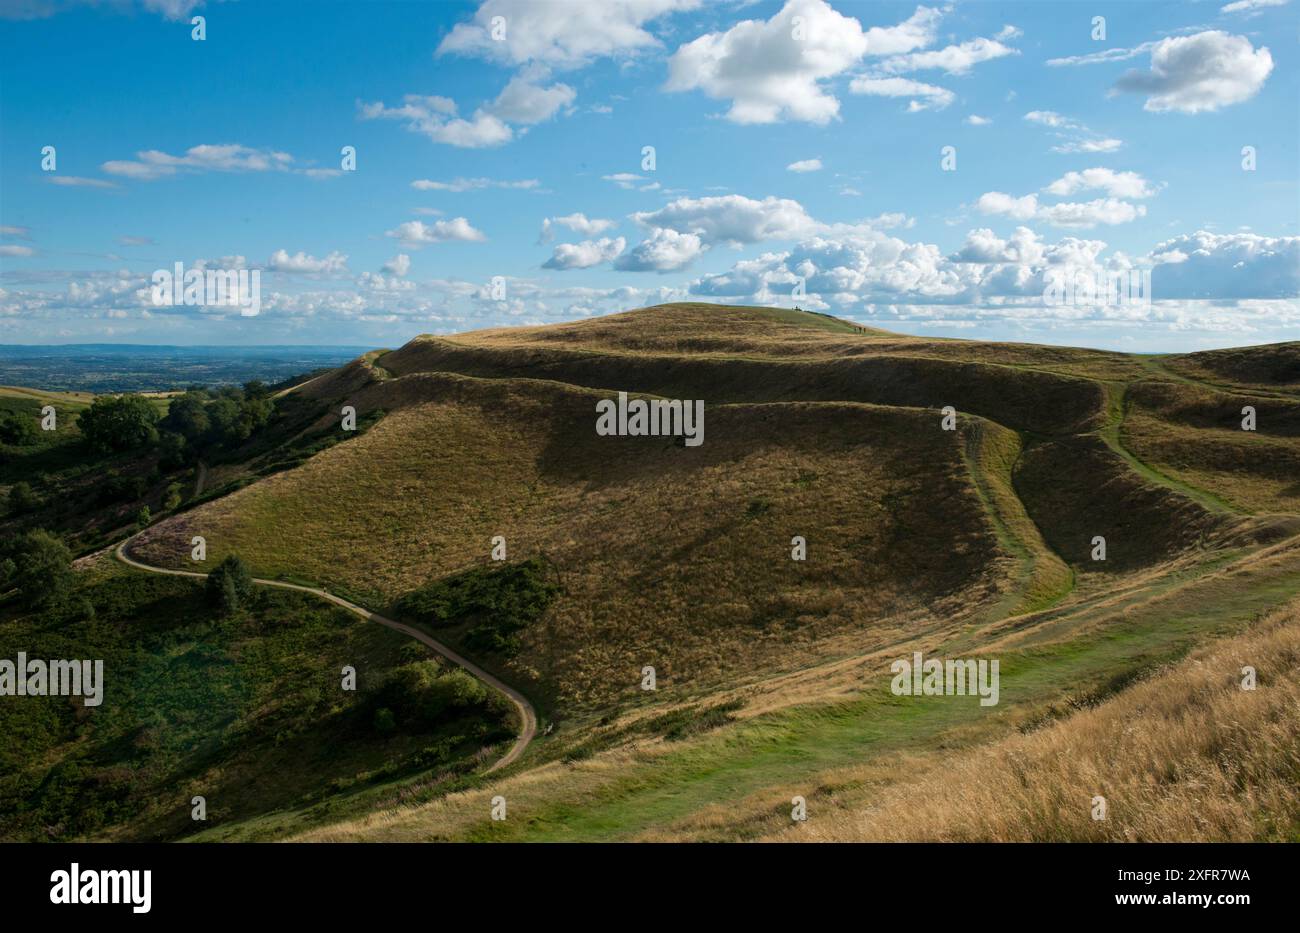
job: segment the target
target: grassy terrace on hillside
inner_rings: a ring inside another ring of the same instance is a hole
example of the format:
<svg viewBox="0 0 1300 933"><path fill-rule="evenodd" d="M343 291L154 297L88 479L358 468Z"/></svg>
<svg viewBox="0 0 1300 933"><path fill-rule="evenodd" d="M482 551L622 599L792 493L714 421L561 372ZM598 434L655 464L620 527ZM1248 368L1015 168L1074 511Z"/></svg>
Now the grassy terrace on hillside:
<svg viewBox="0 0 1300 933"><path fill-rule="evenodd" d="M1014 585L1001 601L986 612L989 617L998 618L1046 609L1064 597L1074 586L1074 572L1047 544L1015 492L1013 478L1015 465L1022 453L1022 442L1016 434L990 422L976 421L966 427L967 447L964 459L978 493L994 526L999 544L1019 561L1021 566Z"/></svg>
<svg viewBox="0 0 1300 933"><path fill-rule="evenodd" d="M1162 355L1146 359L1148 364L1201 385L1207 385L1224 390L1244 390L1266 394L1273 394L1293 400L1300 399L1300 342L1264 346L1226 349L1173 357Z"/></svg>
<svg viewBox="0 0 1300 933"><path fill-rule="evenodd" d="M1110 385L1109 392L1108 418L1105 425L1099 433L1108 446L1124 459L1127 464L1142 476L1156 484L1167 487L1214 511L1233 513L1241 511L1211 492L1193 486L1142 461L1125 445L1122 433L1127 414L1126 386Z"/></svg>
<svg viewBox="0 0 1300 933"><path fill-rule="evenodd" d="M1210 500L1245 514L1300 513L1300 401L1252 390L1221 389L1181 377L1174 380L1160 379L1135 384L1127 394L1121 442L1171 481L1201 491ZM1248 405L1256 409L1257 425L1254 431L1241 430L1242 407Z"/></svg>

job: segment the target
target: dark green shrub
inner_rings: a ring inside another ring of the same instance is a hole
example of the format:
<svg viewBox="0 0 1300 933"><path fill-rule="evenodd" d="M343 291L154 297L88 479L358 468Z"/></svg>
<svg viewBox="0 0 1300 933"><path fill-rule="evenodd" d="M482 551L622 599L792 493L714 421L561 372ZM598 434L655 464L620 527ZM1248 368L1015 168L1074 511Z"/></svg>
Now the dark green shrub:
<svg viewBox="0 0 1300 933"><path fill-rule="evenodd" d="M411 592L400 598L394 606L398 614L435 628L466 625L465 646L474 651L510 654L517 649L517 633L540 620L560 588L547 577L547 568L541 559L534 558L517 564L475 568L432 583Z"/></svg>
<svg viewBox="0 0 1300 933"><path fill-rule="evenodd" d="M376 731L385 734L395 731L396 727L396 720L392 711L384 706L375 711L373 719L373 725Z"/></svg>
<svg viewBox="0 0 1300 933"><path fill-rule="evenodd" d="M141 395L126 394L119 396L102 396L95 399L89 408L79 414L77 422L84 440L93 449L101 453L142 448L153 444L158 438L157 424L159 416L152 403Z"/></svg>
<svg viewBox="0 0 1300 933"><path fill-rule="evenodd" d="M110 472L99 486L96 498L96 504L103 505L118 502L128 502L137 500L143 497L149 489L146 478L137 474L123 476L115 472Z"/></svg>
<svg viewBox="0 0 1300 933"><path fill-rule="evenodd" d="M3 585L17 587L21 603L32 608L51 608L62 605L74 587L74 575L71 568L72 554L58 537L42 529L36 529L16 540L10 548L10 554L4 563L4 570L7 575Z"/></svg>
<svg viewBox="0 0 1300 933"><path fill-rule="evenodd" d="M9 493L8 500L10 514L17 515L39 508L42 503L40 498L36 494L29 483L21 481L12 486Z"/></svg>
<svg viewBox="0 0 1300 933"><path fill-rule="evenodd" d="M26 445L35 443L39 435L39 430L35 416L19 412L6 412L0 412L0 442L13 445Z"/></svg>
<svg viewBox="0 0 1300 933"><path fill-rule="evenodd" d="M205 593L208 603L226 614L236 612L251 597L254 585L248 568L238 556L231 555L226 558L208 575L205 585Z"/></svg>

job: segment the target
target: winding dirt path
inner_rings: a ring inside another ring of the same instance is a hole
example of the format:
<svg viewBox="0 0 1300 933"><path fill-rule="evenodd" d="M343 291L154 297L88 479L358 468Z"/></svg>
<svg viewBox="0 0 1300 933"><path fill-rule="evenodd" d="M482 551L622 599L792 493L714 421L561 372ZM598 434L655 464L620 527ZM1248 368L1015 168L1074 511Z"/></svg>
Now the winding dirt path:
<svg viewBox="0 0 1300 933"><path fill-rule="evenodd" d="M537 732L537 720L534 708L521 693L459 654L418 629L379 615L325 590L276 580L253 578L255 584L308 593L320 597L361 617L402 633L420 642L509 699L519 713L521 724L519 736L508 752L484 773L490 773L511 764L520 757ZM153 573L194 578L207 578L206 573L156 567L136 560L128 554L128 545L137 537L133 535L120 543L114 550L115 558L134 568Z"/></svg>

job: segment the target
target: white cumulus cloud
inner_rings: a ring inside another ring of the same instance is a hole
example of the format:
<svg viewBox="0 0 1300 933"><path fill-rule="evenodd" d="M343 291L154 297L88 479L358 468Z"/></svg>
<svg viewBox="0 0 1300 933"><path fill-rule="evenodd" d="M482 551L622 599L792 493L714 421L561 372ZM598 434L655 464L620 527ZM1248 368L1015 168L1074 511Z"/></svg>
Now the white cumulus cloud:
<svg viewBox="0 0 1300 933"><path fill-rule="evenodd" d="M545 77L545 71L533 69L526 73L515 76L492 103L485 108L491 114L509 123L528 125L536 124L551 118L560 109L571 105L576 97L576 92L571 86L561 83L545 86L540 83Z"/></svg>
<svg viewBox="0 0 1300 933"><path fill-rule="evenodd" d="M515 181L504 181L481 177L473 178L458 177L449 182L421 179L411 182L411 187L417 190L459 192L492 188L529 190L537 188L541 182L535 179L527 179Z"/></svg>
<svg viewBox="0 0 1300 933"><path fill-rule="evenodd" d="M769 196L760 201L739 195L693 198L681 198L656 211L640 212L631 215L637 223L648 228L663 228L697 236L704 243L748 244L770 239L792 239L813 232L818 226L797 201Z"/></svg>
<svg viewBox="0 0 1300 933"><path fill-rule="evenodd" d="M504 120L481 108L468 119L457 116L457 105L448 98L432 95L406 94L400 106L389 107L381 102L359 104L361 119L387 119L403 121L405 129L425 136L435 142L462 148L483 148L501 145L514 138L514 131Z"/></svg>
<svg viewBox="0 0 1300 933"><path fill-rule="evenodd" d="M1133 70L1124 74L1115 84L1116 91L1147 94L1144 110L1155 112L1172 111L1191 114L1209 112L1250 99L1259 92L1274 67L1272 57L1267 47L1256 49L1247 37L1230 35L1222 31L1212 30L1191 35L1165 38L1152 45L1150 70L1144 71Z"/></svg>
<svg viewBox="0 0 1300 933"><path fill-rule="evenodd" d="M408 274L410 267L410 257L406 254L400 253L381 267L383 271L398 277L403 277Z"/></svg>
<svg viewBox="0 0 1300 933"><path fill-rule="evenodd" d="M270 150L260 150L237 144L205 144L192 147L179 157L156 149L137 152L137 160L114 160L103 163L100 168L106 173L139 180L151 180L184 172L203 172L208 171L243 172L282 171L290 169L293 157L287 153Z"/></svg>
<svg viewBox="0 0 1300 933"><path fill-rule="evenodd" d="M787 167L788 171L796 173L807 173L819 171L823 169L823 164L820 158L812 158L814 159L801 160L791 163Z"/></svg>
<svg viewBox="0 0 1300 933"><path fill-rule="evenodd" d="M626 241L623 237L584 241L576 244L558 244L554 249L552 257L543 264L544 268L559 270L580 269L589 268L614 259L624 252Z"/></svg>
<svg viewBox="0 0 1300 933"><path fill-rule="evenodd" d="M439 220L429 224L419 221L410 221L402 223L395 229L387 231L385 235L397 239L407 245L417 247L422 245L448 241L463 241L478 242L487 239L484 234L472 226L465 217L458 217L448 220Z"/></svg>
<svg viewBox="0 0 1300 933"><path fill-rule="evenodd" d="M567 215L543 219L540 236L540 242L549 242L554 236L555 227L563 227L580 235L590 237L597 236L617 226L617 222L613 220L596 218L589 218L581 212L577 212Z"/></svg>
<svg viewBox="0 0 1300 933"><path fill-rule="evenodd" d="M994 190L981 195L975 206L981 213L1007 216L1017 220L1038 220L1057 227L1080 228L1126 223L1146 215L1146 207L1112 197L1097 199L1087 202L1064 202L1048 205L1041 204L1035 194L1018 197Z"/></svg>
<svg viewBox="0 0 1300 933"><path fill-rule="evenodd" d="M1139 174L1131 171L1117 172L1108 168L1100 167L1076 171L1070 171L1047 186L1043 191L1058 196L1070 196L1081 190L1102 190L1113 197L1142 199L1152 197L1157 190Z"/></svg>
<svg viewBox="0 0 1300 933"><path fill-rule="evenodd" d="M976 64L1002 57L1019 54L1018 50L1010 47L995 39L977 38L936 50L920 51L885 59L879 66L884 72L896 74L914 71L937 69L952 75L962 75L968 73Z"/></svg>
<svg viewBox="0 0 1300 933"><path fill-rule="evenodd" d="M516 65L535 61L562 68L578 67L600 57L634 54L661 45L644 26L674 12L698 8L702 0L603 0L597 4L564 0L484 0L470 22L458 23L439 45L438 54L461 54Z"/></svg>
<svg viewBox="0 0 1300 933"><path fill-rule="evenodd" d="M284 248L274 252L267 261L267 268L276 272L293 273L332 274L345 272L347 256L337 251L332 252L326 256L318 259L301 251L291 255Z"/></svg>
<svg viewBox="0 0 1300 933"><path fill-rule="evenodd" d="M891 97L913 97L908 109L913 112L928 109L943 109L953 102L955 95L950 91L944 88L901 77L880 77L860 76L853 79L850 84L850 91L855 94Z"/></svg>
<svg viewBox="0 0 1300 933"><path fill-rule="evenodd" d="M823 0L790 0L769 20L743 20L724 32L711 32L679 47L670 59L667 91L701 90L712 98L732 102L726 118L741 124L760 124L791 120L823 125L838 117L840 104L825 82L849 69L869 53L879 55L902 49L922 47L932 40L936 14L922 7L903 25L864 31L857 19L840 14Z"/></svg>
<svg viewBox="0 0 1300 933"><path fill-rule="evenodd" d="M1192 299L1296 299L1300 294L1300 236L1270 237L1248 233L1219 234L1198 231L1164 241L1151 250L1153 289L1160 297Z"/></svg>
<svg viewBox="0 0 1300 933"><path fill-rule="evenodd" d="M699 236L691 233L682 233L671 229L655 228L647 238L615 262L615 268L621 271L651 271L663 273L679 270L686 267L707 248Z"/></svg>

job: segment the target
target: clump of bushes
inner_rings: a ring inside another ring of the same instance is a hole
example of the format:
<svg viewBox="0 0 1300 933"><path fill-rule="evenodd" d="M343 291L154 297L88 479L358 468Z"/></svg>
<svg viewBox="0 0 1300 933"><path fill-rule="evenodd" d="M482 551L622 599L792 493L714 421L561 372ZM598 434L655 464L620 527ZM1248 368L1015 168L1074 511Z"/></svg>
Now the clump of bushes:
<svg viewBox="0 0 1300 933"><path fill-rule="evenodd" d="M29 511L33 511L41 506L42 501L34 491L31 485L23 480L11 486L8 497L9 511L11 515L19 515Z"/></svg>
<svg viewBox="0 0 1300 933"><path fill-rule="evenodd" d="M541 559L533 558L523 562L503 566L475 568L426 585L401 597L395 605L396 614L434 628L467 626L463 636L463 646L472 651L510 655L518 649L518 633L541 619L560 587L548 578L547 566Z"/></svg>
<svg viewBox="0 0 1300 933"><path fill-rule="evenodd" d="M370 698L373 709L372 724L381 733L390 732L399 727L410 732L427 732L454 722L462 722L467 715L497 715L503 710L503 701L485 685L459 668L448 670L436 660L428 659L402 665L391 672Z"/></svg>
<svg viewBox="0 0 1300 933"><path fill-rule="evenodd" d="M153 404L145 397L133 393L117 396L102 396L95 399L89 408L79 414L77 422L84 441L96 452L103 453L147 447L157 441L159 416Z"/></svg>
<svg viewBox="0 0 1300 933"><path fill-rule="evenodd" d="M72 558L71 552L59 537L43 529L35 529L6 543L0 550L0 590L16 587L21 605L36 609L52 609L62 606L74 589L75 578L71 568Z"/></svg>
<svg viewBox="0 0 1300 933"><path fill-rule="evenodd" d="M274 411L274 403L268 396L266 386L255 379L242 388L227 386L213 392L201 389L191 389L171 400L161 427L167 432L178 436L185 442L171 441L173 447L199 451L232 450L240 446L268 423Z"/></svg>
<svg viewBox="0 0 1300 933"><path fill-rule="evenodd" d="M248 602L252 594L254 585L248 568L238 556L232 554L225 558L208 576L205 583L205 596L209 604L226 614L235 612Z"/></svg>
<svg viewBox="0 0 1300 933"><path fill-rule="evenodd" d="M36 417L25 413L5 411L0 413L0 442L17 446L23 446L33 444L37 441L39 433Z"/></svg>

